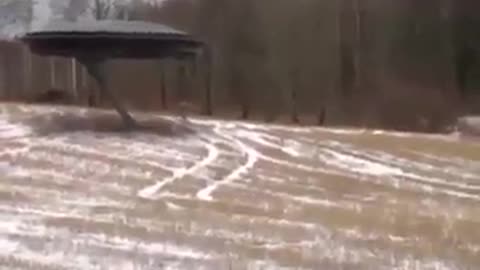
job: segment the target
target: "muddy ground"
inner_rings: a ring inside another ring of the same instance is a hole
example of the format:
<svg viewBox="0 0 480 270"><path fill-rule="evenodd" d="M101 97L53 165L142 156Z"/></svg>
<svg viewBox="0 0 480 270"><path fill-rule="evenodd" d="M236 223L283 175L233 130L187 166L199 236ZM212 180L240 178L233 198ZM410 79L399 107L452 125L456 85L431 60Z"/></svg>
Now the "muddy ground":
<svg viewBox="0 0 480 270"><path fill-rule="evenodd" d="M0 115L0 269L478 269L480 260L480 144L450 135L426 135L366 130L295 127L191 118L187 124L173 116L136 114L146 129L133 132L122 130L117 115L103 111L90 111L76 108L2 104Z"/></svg>

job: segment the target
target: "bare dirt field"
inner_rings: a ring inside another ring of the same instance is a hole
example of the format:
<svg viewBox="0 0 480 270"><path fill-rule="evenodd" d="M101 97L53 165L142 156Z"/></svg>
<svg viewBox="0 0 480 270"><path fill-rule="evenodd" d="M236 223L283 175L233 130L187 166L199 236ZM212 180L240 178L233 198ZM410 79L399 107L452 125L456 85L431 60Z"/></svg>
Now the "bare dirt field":
<svg viewBox="0 0 480 270"><path fill-rule="evenodd" d="M453 136L425 135L367 130L294 127L194 118L187 124L172 116L135 115L146 127L143 131L130 132L122 130L116 114L76 108L2 104L0 114L0 269L299 269L478 269L480 262L480 144Z"/></svg>

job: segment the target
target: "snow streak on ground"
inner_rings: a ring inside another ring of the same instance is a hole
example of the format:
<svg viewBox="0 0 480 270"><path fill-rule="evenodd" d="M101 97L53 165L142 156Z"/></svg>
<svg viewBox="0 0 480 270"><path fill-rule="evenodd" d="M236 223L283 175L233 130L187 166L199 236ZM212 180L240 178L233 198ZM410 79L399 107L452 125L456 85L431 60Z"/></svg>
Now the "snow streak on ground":
<svg viewBox="0 0 480 270"><path fill-rule="evenodd" d="M0 117L0 269L475 269L480 263L480 146L470 142L462 142L447 136L419 135L378 131L295 127L197 119L184 123L171 116L137 115L151 129L134 132L117 131L116 115L100 111L5 104Z"/></svg>

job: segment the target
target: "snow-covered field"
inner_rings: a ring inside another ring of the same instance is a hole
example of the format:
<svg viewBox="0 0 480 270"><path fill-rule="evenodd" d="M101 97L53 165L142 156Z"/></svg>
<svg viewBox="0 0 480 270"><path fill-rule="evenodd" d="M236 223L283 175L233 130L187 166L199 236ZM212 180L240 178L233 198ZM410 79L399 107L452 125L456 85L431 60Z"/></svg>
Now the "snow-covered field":
<svg viewBox="0 0 480 270"><path fill-rule="evenodd" d="M135 116L150 128L140 132L119 131L116 114L72 108L2 104L0 116L0 269L466 269L478 269L480 262L480 145L451 136L407 134L377 131L290 127L239 122L193 119L184 124L175 117L140 115Z"/></svg>

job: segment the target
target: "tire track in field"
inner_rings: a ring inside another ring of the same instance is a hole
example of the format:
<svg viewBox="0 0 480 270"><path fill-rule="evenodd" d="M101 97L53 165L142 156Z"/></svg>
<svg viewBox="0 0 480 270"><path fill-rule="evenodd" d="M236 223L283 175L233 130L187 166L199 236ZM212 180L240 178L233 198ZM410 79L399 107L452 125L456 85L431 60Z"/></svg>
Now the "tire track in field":
<svg viewBox="0 0 480 270"><path fill-rule="evenodd" d="M206 157L196 163L192 166L188 168L184 168L178 169L173 172L173 175L156 183L153 185L144 188L137 192L137 196L146 199L150 199L152 200L157 198L158 194L165 185L170 184L188 175L190 175L207 166L211 164L216 160L219 154L217 147L212 143L205 139L204 143L207 153Z"/></svg>

